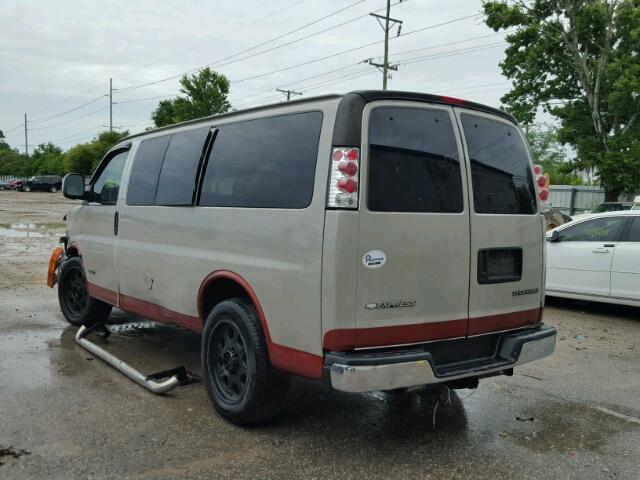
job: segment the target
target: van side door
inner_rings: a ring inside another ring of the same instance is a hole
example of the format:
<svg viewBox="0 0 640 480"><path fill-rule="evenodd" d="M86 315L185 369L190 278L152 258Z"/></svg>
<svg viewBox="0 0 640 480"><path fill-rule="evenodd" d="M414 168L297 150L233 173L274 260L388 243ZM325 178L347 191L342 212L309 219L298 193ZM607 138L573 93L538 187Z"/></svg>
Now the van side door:
<svg viewBox="0 0 640 480"><path fill-rule="evenodd" d="M129 154L129 147L117 149L108 153L99 166L90 182L90 200L82 207L81 211L73 225L73 229L70 233L71 241L77 244L83 263L90 295L112 303L117 303L117 297L118 287L116 275L115 253L117 233L118 198L124 167Z"/></svg>

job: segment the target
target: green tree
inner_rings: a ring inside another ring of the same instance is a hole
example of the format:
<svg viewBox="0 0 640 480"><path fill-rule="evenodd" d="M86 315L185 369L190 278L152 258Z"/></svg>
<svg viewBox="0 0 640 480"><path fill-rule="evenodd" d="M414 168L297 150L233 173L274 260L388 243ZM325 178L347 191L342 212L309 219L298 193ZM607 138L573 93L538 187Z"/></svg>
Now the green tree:
<svg viewBox="0 0 640 480"><path fill-rule="evenodd" d="M231 107L227 99L230 83L225 76L214 71L209 68L206 68L191 76L184 75L180 81L182 94L174 99L160 101L157 108L152 114L152 119L156 127L168 125L175 123L208 116L214 114L227 112Z"/></svg>
<svg viewBox="0 0 640 480"><path fill-rule="evenodd" d="M90 175L110 148L121 139L128 136L128 132L105 131L99 134L96 138L89 142L76 145L65 153L63 159L63 169L65 173L71 172L86 175Z"/></svg>
<svg viewBox="0 0 640 480"><path fill-rule="evenodd" d="M550 183L558 185L577 185L584 184L582 177L575 172L575 167L572 162L568 161L567 152L558 138L558 131L547 125L534 125L527 129L526 135L530 146L535 163L540 164L543 168L545 173L549 175Z"/></svg>
<svg viewBox="0 0 640 480"><path fill-rule="evenodd" d="M501 66L503 74L513 81L513 89L501 98L506 107L523 123L532 124L539 106L559 119L558 140L574 148L577 154L576 167L584 170L593 169L606 192L606 200L613 200L623 191L633 191L640 186L640 46L640 0L517 0L511 3L490 0L483 3L487 25L496 31L508 29L506 57Z"/></svg>
<svg viewBox="0 0 640 480"><path fill-rule="evenodd" d="M35 175L45 175L49 174L54 175L62 175L64 172L62 149L50 142L38 145L32 153L30 159L34 176Z"/></svg>

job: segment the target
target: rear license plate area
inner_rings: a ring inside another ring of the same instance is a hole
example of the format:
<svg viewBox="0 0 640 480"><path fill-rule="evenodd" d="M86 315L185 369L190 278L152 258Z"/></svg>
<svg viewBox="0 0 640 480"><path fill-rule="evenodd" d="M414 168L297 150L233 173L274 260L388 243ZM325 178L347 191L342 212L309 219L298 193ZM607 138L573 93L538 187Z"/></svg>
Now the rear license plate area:
<svg viewBox="0 0 640 480"><path fill-rule="evenodd" d="M490 249L481 249L478 253L478 284L490 284L521 281L522 272L522 248L492 248Z"/></svg>

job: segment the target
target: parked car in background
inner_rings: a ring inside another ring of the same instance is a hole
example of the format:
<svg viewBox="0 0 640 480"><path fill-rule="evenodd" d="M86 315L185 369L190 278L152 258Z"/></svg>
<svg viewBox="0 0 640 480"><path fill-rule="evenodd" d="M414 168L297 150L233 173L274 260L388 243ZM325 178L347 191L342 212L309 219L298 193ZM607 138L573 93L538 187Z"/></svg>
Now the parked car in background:
<svg viewBox="0 0 640 480"><path fill-rule="evenodd" d="M8 182L0 181L0 191L9 190L10 188L9 184Z"/></svg>
<svg viewBox="0 0 640 480"><path fill-rule="evenodd" d="M62 178L58 176L34 176L27 180L19 183L19 189L24 192L37 191L45 191L55 193L61 190L62 186Z"/></svg>
<svg viewBox="0 0 640 480"><path fill-rule="evenodd" d="M640 306L640 211L627 210L595 214L589 217L562 225L547 233L547 260L546 295L603 302Z"/></svg>
<svg viewBox="0 0 640 480"><path fill-rule="evenodd" d="M609 212L617 211L630 210L634 204L630 202L604 202L599 204L592 209L581 214L576 215L572 216L572 220L577 220L591 217L593 214Z"/></svg>

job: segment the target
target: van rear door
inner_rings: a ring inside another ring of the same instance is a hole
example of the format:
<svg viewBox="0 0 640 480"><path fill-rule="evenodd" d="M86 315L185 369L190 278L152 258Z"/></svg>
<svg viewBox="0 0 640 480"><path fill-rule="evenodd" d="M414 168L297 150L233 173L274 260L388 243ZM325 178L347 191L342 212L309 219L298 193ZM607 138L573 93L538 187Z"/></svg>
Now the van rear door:
<svg viewBox="0 0 640 480"><path fill-rule="evenodd" d="M538 211L531 161L522 132L511 122L498 116L456 107L456 115L462 130L469 171L468 189L473 192L470 210L471 244L469 310L469 336L522 327L540 322L543 294L543 261L544 233L542 217Z"/></svg>
<svg viewBox="0 0 640 480"><path fill-rule="evenodd" d="M414 343L447 338L463 337L467 334L470 255L470 233L465 162L453 107L403 101L380 101L370 103L364 108L359 219L359 261L357 279L356 347L366 347Z"/></svg>

